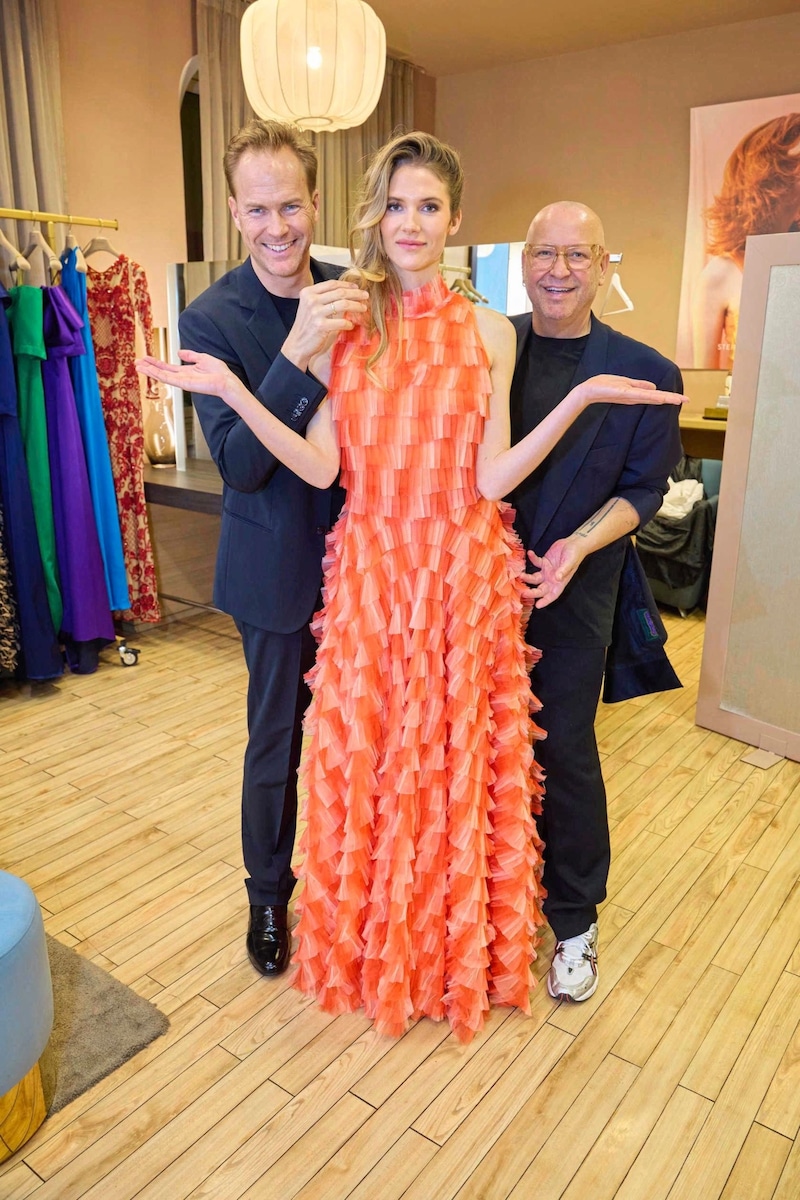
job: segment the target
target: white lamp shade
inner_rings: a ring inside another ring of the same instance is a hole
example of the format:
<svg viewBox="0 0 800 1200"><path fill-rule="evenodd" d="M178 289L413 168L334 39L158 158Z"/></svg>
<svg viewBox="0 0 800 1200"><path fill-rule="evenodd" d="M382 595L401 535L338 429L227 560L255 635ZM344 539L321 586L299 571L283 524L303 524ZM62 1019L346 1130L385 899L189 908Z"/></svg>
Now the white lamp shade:
<svg viewBox="0 0 800 1200"><path fill-rule="evenodd" d="M385 73L386 44L384 27L371 8L360 0L256 0L246 10L241 21L241 52L243 79L247 96L254 111L262 118L293 122L305 130L332 131L362 124L378 103Z"/></svg>

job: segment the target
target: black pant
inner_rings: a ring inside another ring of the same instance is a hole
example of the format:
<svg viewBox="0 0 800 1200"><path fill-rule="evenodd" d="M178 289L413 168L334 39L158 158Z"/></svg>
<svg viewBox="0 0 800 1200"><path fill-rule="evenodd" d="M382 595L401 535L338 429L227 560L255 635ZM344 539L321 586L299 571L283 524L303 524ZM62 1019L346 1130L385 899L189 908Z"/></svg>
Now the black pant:
<svg viewBox="0 0 800 1200"><path fill-rule="evenodd" d="M597 905L605 898L610 859L610 847L605 792L594 730L595 713L601 687L605 656L604 648L543 647L542 657L531 673L532 689L544 707L535 719L547 732L547 738L535 744L535 754L546 773L543 813L537 819L537 827L545 844L543 881L548 893L543 909L558 941L584 933L597 918Z"/></svg>
<svg viewBox="0 0 800 1200"><path fill-rule="evenodd" d="M287 904L295 882L290 864L294 845L297 809L297 773L302 747L302 719L311 695L302 677L314 664L316 643L307 626L292 634L274 633L237 621L249 674L247 705L249 741L245 752L242 797L242 838L245 867L249 877L245 880L251 905Z"/></svg>

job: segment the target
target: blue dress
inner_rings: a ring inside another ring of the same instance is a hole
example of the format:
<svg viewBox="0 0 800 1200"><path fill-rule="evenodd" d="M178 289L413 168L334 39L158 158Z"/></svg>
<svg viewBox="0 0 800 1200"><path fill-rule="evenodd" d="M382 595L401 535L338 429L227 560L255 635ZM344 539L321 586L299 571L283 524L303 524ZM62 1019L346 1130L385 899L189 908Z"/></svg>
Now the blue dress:
<svg viewBox="0 0 800 1200"><path fill-rule="evenodd" d="M61 285L83 323L81 335L85 352L68 359L83 442L95 520L99 539L110 609L117 611L129 610L130 602L117 503L88 316L86 278L76 268L77 250L69 249L61 257L62 268Z"/></svg>
<svg viewBox="0 0 800 1200"><path fill-rule="evenodd" d="M38 539L24 447L18 418L15 374L5 310L10 301L7 291L0 284L0 495L4 512L5 538L17 606L21 652L17 674L32 680L47 680L63 674L63 662L53 627Z"/></svg>

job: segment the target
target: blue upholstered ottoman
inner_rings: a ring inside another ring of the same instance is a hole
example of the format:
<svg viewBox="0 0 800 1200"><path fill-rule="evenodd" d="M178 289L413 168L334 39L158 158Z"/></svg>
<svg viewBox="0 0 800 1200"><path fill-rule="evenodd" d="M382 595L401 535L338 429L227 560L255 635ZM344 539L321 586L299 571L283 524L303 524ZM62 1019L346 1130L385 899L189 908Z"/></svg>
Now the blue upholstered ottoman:
<svg viewBox="0 0 800 1200"><path fill-rule="evenodd" d="M0 1163L16 1151L40 1125L46 1114L39 1060L46 1046L53 1025L53 1003L49 964L41 913L34 894L24 881L0 870Z"/></svg>

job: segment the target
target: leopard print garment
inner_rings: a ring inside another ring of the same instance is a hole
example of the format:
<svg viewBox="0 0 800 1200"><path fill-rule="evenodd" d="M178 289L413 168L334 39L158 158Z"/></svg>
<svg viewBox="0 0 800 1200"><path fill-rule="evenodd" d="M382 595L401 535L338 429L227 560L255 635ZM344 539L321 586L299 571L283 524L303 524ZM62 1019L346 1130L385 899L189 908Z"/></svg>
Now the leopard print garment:
<svg viewBox="0 0 800 1200"><path fill-rule="evenodd" d="M19 632L10 566L6 550L4 535L4 526L2 505L0 505L0 671L13 672L17 665L19 653Z"/></svg>

